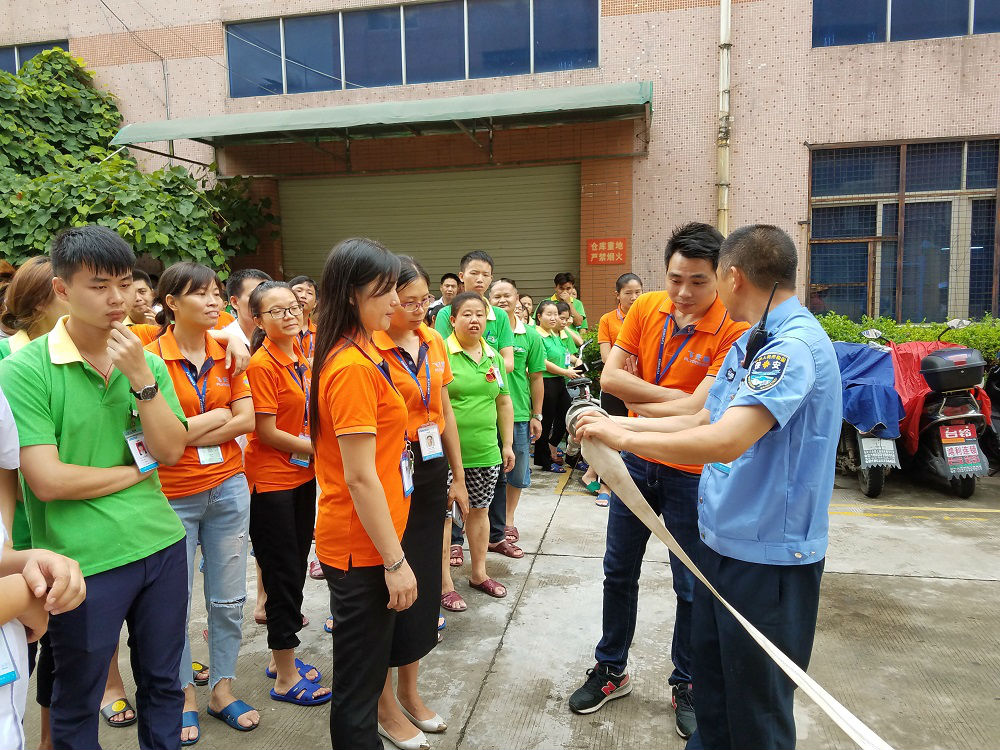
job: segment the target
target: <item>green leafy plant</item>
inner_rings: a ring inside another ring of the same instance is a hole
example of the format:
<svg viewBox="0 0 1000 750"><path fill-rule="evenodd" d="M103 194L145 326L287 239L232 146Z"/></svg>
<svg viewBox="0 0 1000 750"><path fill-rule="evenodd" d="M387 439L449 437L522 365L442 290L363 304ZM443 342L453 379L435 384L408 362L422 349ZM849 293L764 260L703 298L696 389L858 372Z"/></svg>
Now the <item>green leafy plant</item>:
<svg viewBox="0 0 1000 750"><path fill-rule="evenodd" d="M594 381L591 387L592 395L596 398L600 393L600 378L603 368L603 364L600 354L600 348L597 342L597 329L590 329L584 338L581 356L588 368L586 375Z"/></svg>
<svg viewBox="0 0 1000 750"><path fill-rule="evenodd" d="M896 343L911 341L934 341L947 326L943 323L914 323L909 321L901 323L889 318L880 317L873 319L865 316L858 323L845 316L832 313L817 316L818 321L832 340L862 343L866 340L860 335L863 330L873 328L881 331L885 338ZM978 349L988 361L996 358L1000 352L1000 320L992 316L988 315L961 330L950 331L943 336L944 340L958 345Z"/></svg>

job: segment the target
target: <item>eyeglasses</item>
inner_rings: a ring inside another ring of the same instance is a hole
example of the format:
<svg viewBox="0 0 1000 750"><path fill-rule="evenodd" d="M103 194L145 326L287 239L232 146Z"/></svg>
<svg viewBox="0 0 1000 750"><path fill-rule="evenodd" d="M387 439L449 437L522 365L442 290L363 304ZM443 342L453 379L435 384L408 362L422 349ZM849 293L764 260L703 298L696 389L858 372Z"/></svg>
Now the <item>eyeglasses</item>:
<svg viewBox="0 0 1000 750"><path fill-rule="evenodd" d="M298 317L304 310L303 306L297 304L286 308L273 308L265 312L273 318L280 320L287 314L290 314L295 317Z"/></svg>
<svg viewBox="0 0 1000 750"><path fill-rule="evenodd" d="M414 312L420 309L425 309L436 299L432 296L428 295L421 300L403 303L399 307L408 312Z"/></svg>

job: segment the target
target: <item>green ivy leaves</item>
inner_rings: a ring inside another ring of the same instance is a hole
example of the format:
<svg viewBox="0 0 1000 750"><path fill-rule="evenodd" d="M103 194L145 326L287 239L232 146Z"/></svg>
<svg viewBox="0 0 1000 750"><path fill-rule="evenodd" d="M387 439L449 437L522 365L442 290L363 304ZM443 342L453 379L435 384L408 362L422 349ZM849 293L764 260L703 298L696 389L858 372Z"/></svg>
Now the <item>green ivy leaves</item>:
<svg viewBox="0 0 1000 750"><path fill-rule="evenodd" d="M866 342L861 336L861 331L871 328L879 329L888 340L898 343L909 341L933 341L945 327L944 323L899 323L892 319L881 317L873 319L866 316L858 323L845 316L832 313L827 313L816 317L818 321L832 340L859 343ZM943 338L949 342L979 350L988 361L994 359L1000 352L1000 320L988 315L981 320L973 323L965 329L948 332Z"/></svg>

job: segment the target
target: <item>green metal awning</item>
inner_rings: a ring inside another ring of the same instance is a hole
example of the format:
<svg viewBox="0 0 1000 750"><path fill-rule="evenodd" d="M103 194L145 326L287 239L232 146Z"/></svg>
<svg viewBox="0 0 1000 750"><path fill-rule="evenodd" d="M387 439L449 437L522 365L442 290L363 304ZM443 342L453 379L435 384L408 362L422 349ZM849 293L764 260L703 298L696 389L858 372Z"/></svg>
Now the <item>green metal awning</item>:
<svg viewBox="0 0 1000 750"><path fill-rule="evenodd" d="M130 124L123 127L110 143L116 146L189 139L215 146L242 144L386 137L463 132L469 134L478 129L541 126L614 119L642 119L648 117L652 99L652 82L629 82L602 85L521 90L493 94L347 105L332 107L234 114Z"/></svg>

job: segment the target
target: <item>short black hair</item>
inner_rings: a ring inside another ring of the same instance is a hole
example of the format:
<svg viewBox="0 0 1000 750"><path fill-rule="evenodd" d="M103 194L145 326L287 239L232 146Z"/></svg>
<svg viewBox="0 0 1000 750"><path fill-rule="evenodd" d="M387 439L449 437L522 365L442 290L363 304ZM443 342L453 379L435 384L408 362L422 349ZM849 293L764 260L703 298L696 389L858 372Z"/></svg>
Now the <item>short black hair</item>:
<svg viewBox="0 0 1000 750"><path fill-rule="evenodd" d="M484 301L482 296L474 292L464 292L457 295L452 302L451 307L451 316L454 318L464 305L469 302L477 302L483 305L485 310L489 312L489 305Z"/></svg>
<svg viewBox="0 0 1000 750"><path fill-rule="evenodd" d="M152 282L149 275L144 271L135 267L132 272L133 282L143 282L152 289L153 287Z"/></svg>
<svg viewBox="0 0 1000 750"><path fill-rule="evenodd" d="M734 231L725 239L720 250L720 262L724 268L737 267L755 287L769 292L776 282L781 289L795 290L798 254L793 241L787 233L773 225L758 224L745 226Z"/></svg>
<svg viewBox="0 0 1000 750"><path fill-rule="evenodd" d="M456 282L456 284L462 283L457 274L449 272L442 275L439 283L442 284L446 281L450 279Z"/></svg>
<svg viewBox="0 0 1000 750"><path fill-rule="evenodd" d="M104 226L93 224L79 227L68 228L59 233L52 243L50 254L52 263L53 275L68 281L79 269L85 267L95 272L116 276L121 276L133 271L136 261L136 257L130 245L116 232Z"/></svg>
<svg viewBox="0 0 1000 750"><path fill-rule="evenodd" d="M708 224L697 222L691 222L675 228L667 244L664 257L664 263L667 267L673 255L678 252L686 258L707 260L711 263L713 270L718 269L719 249L724 238L722 234L714 227Z"/></svg>
<svg viewBox="0 0 1000 750"><path fill-rule="evenodd" d="M571 312L570 305L566 302L562 300L556 300L555 303L557 311L560 315L565 312Z"/></svg>
<svg viewBox="0 0 1000 750"><path fill-rule="evenodd" d="M238 270L231 274L227 280L226 293L229 298L240 297L243 291L244 281L252 279L258 279L262 281L273 281L272 277L260 270L251 268Z"/></svg>
<svg viewBox="0 0 1000 750"><path fill-rule="evenodd" d="M303 283L307 283L311 285L315 292L318 288L317 283L310 277L306 275L298 275L290 280L288 284L290 288Z"/></svg>
<svg viewBox="0 0 1000 750"><path fill-rule="evenodd" d="M568 283L575 286L576 282L576 276L570 272L562 272L555 275L553 282L554 286L558 287Z"/></svg>
<svg viewBox="0 0 1000 750"><path fill-rule="evenodd" d="M475 261L479 261L487 263L491 267L491 272L494 267L494 263L492 258L489 254L482 250L474 250L467 253L461 258L460 265L460 270L464 271L471 262Z"/></svg>

